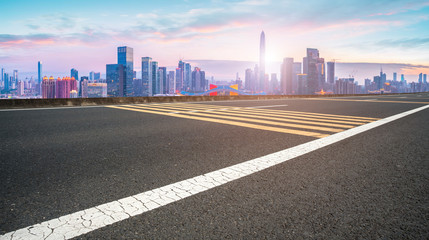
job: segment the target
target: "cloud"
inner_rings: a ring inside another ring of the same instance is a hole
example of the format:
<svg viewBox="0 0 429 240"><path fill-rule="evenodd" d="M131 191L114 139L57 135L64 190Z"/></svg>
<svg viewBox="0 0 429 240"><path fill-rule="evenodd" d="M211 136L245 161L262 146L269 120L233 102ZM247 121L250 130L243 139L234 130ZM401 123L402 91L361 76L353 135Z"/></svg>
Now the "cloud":
<svg viewBox="0 0 429 240"><path fill-rule="evenodd" d="M425 46L429 47L429 37L425 38L415 38L395 39L388 39L380 41L375 43L375 45L377 45L385 47L391 47L410 48L415 48Z"/></svg>
<svg viewBox="0 0 429 240"><path fill-rule="evenodd" d="M29 46L29 44L52 44L54 41L54 36L49 34L40 34L22 35L0 34L0 48L4 48L15 47L13 46L18 45L21 47Z"/></svg>

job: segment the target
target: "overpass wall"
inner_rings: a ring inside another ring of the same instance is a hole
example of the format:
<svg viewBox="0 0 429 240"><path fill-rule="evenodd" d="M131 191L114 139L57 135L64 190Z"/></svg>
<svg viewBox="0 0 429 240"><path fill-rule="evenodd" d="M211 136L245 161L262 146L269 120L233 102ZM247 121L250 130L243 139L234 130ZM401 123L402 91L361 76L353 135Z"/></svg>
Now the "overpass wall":
<svg viewBox="0 0 429 240"><path fill-rule="evenodd" d="M80 98L58 99L0 99L0 108L20 108L53 107L78 106L114 105L123 104L155 103L184 102L211 101L242 100L255 100L278 99L303 98L337 97L364 96L378 96L378 94L361 94L357 95L252 95L224 96L170 96L148 97L129 97L107 98ZM398 93L393 94L381 94L384 95L398 95Z"/></svg>

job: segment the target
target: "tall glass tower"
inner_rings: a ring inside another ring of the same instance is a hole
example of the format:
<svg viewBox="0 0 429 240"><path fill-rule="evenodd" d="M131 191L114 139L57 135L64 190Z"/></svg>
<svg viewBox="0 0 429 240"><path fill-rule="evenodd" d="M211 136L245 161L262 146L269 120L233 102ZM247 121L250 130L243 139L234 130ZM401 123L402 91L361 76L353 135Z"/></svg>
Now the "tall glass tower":
<svg viewBox="0 0 429 240"><path fill-rule="evenodd" d="M152 90L152 75L151 66L152 58L148 57L142 57L142 68L141 66L142 72L142 82L143 96L151 96L153 95Z"/></svg>
<svg viewBox="0 0 429 240"><path fill-rule="evenodd" d="M264 89L265 73L265 35L264 31L262 31L260 37L260 50L259 69L259 73L260 71L259 78L259 90L266 90Z"/></svg>
<svg viewBox="0 0 429 240"><path fill-rule="evenodd" d="M123 96L128 97L133 96L133 78L134 74L133 65L133 48L125 46L121 46L123 47L118 47L118 64L123 65L124 67L124 74L123 91Z"/></svg>
<svg viewBox="0 0 429 240"><path fill-rule="evenodd" d="M42 94L41 87L42 83L41 85L42 81L42 62L40 61L38 61L38 93L41 94Z"/></svg>

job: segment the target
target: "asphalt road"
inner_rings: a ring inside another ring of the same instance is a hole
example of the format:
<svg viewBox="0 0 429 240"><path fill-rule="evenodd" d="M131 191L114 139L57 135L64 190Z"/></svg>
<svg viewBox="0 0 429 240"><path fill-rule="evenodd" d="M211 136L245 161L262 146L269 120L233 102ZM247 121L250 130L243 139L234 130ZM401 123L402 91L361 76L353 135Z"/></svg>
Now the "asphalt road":
<svg viewBox="0 0 429 240"><path fill-rule="evenodd" d="M262 239L429 239L429 108L421 111L280 164L161 207L79 236L78 239L180 239L197 238ZM0 111L0 235L62 216L157 188L312 141L316 137L260 129L209 121L165 115L177 110L159 111L162 115L134 110L153 110L156 105L138 105L121 109L106 107ZM313 113L346 116L381 119L429 104L429 94L423 94L355 97L328 99L292 99L253 101L236 101L189 103L188 108L193 105L202 107L195 113L182 114L194 117L212 113L199 111L205 108L235 109L242 114L243 107L258 107L251 110L272 115L281 111ZM310 130L332 135L326 131ZM258 126L272 126L268 122ZM206 119L220 119L212 116Z"/></svg>

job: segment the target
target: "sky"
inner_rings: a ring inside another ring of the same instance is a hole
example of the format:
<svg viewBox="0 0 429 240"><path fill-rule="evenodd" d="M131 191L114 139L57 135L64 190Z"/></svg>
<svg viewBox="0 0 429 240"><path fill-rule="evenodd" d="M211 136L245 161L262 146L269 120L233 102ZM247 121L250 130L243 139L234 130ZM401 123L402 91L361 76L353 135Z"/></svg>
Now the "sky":
<svg viewBox="0 0 429 240"><path fill-rule="evenodd" d="M117 63L116 50L118 46L128 46L134 48L134 69L140 71L142 57L150 56L162 66L175 67L179 59L191 60L195 63L204 62L219 63L219 69L212 66L207 75L213 75L217 78L235 78L235 71L243 77L245 69L232 69L225 74L221 67L228 63L239 63L248 62L250 67L259 60L259 35L263 29L266 36L268 71L279 72L279 63L287 56L301 62L306 53L306 48L317 48L325 61L334 61L346 63L373 63L377 65L399 66L394 71L405 74L411 78L421 72L429 74L429 1L399 0L308 0L304 1L286 0L185 0L179 1L169 0L145 1L139 0L105 1L71 0L0 0L0 66L11 72L17 68L22 75L37 73L37 61L43 61L44 75L70 74L71 67L78 69L80 75L87 75L89 71L105 73L105 64ZM377 73L366 73L371 77Z"/></svg>

